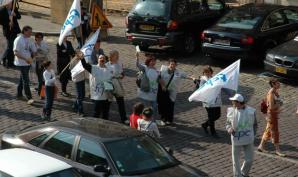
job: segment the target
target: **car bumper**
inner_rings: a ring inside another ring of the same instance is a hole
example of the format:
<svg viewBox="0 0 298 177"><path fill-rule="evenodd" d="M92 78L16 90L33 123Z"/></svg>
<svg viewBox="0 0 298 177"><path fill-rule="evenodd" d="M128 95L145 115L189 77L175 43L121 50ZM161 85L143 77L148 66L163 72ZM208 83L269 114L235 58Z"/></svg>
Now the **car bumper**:
<svg viewBox="0 0 298 177"><path fill-rule="evenodd" d="M292 78L298 79L298 69L296 68L283 67L286 71L286 73L277 72L277 67L281 67L272 62L265 60L264 63L265 70L269 71L270 72L275 75L283 77Z"/></svg>
<svg viewBox="0 0 298 177"><path fill-rule="evenodd" d="M148 46L152 46L156 45L163 46L169 46L174 45L175 42L183 36L183 33L175 32L165 33L167 34L163 36L155 35L148 35L144 34L130 33L126 32L126 37L133 45Z"/></svg>
<svg viewBox="0 0 298 177"><path fill-rule="evenodd" d="M217 58L232 59L252 59L256 58L256 56L254 52L252 52L251 48L244 48L229 46L218 45L209 43L203 43L202 46L202 50L204 54L209 56Z"/></svg>

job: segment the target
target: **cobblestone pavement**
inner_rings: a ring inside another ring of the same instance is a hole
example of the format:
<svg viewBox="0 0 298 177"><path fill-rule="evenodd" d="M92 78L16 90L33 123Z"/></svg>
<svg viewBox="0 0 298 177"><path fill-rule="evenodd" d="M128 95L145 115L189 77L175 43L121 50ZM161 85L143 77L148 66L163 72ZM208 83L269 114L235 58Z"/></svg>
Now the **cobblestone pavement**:
<svg viewBox="0 0 298 177"><path fill-rule="evenodd" d="M205 136L200 125L206 118L206 111L197 103L189 103L187 99L193 90L192 82L184 80L176 102L175 119L176 125L173 127L165 127L161 128L162 137L159 141L167 147L171 147L174 151L174 155L183 162L189 165L202 170L210 175L215 177L232 176L232 169L230 140L224 128L226 109L230 104L227 100L227 96L223 94L224 100L224 104L222 108L222 116L216 124L219 134L222 138L217 140ZM253 167L251 171L251 176L256 177L271 177L282 176L291 177L298 176L298 117L294 114L297 104L298 93L297 86L291 83L284 83L281 88L281 94L285 101L280 118L281 149L288 155L285 159L273 155L273 148L271 144L268 148L272 151L268 154L265 154L256 152ZM0 133L15 127L23 127L45 123L39 119L43 103L38 97L34 89L36 81L36 76L31 72L32 84L32 92L36 101L32 106L28 106L25 101L15 100L16 92L16 87L19 73L15 70L5 68L0 65ZM102 42L102 46L106 53L113 49L119 50L121 58L125 66L125 72L127 76L124 83L126 90L126 104L129 114L132 106L137 100L135 79L136 71L134 56L135 50L134 46L128 44L124 36L124 17L110 16L110 19L115 26L109 31L110 36L108 40ZM260 101L264 96L269 87L267 83L267 78L256 76L263 71L253 63L247 62L242 64L240 79L240 87L239 92L246 96L248 104L257 108L257 115L259 124L258 135L256 145L259 143L261 135L265 125L265 120L258 109ZM175 53L169 49L154 49L158 60L157 65L166 64L166 60L171 56L179 61L179 68L190 74L199 76L204 65L210 65L214 68L216 72L229 65L231 61L212 60L203 56L198 51L194 56L186 58ZM71 109L74 97L66 98L59 95L57 100L54 103L53 118L59 120L65 120L76 116ZM54 62L56 58L55 45L57 38L52 37L45 38L49 42L51 51L50 57ZM117 110L113 101L111 111L111 120L115 121L119 121ZM1 30L0 33L0 54L3 53L5 46ZM86 100L85 104L86 112L91 113L92 104L90 100ZM74 94L73 83L69 83L69 92Z"/></svg>

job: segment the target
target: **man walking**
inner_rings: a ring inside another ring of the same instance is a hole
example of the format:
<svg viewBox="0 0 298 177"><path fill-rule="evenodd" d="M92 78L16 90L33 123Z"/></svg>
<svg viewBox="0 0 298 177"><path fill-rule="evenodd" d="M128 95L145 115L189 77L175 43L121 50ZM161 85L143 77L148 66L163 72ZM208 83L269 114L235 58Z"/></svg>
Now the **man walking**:
<svg viewBox="0 0 298 177"><path fill-rule="evenodd" d="M14 63L20 71L20 78L17 90L17 98L20 98L19 99L23 97L23 93L22 92L24 87L24 89L25 93L28 100L27 104L31 105L34 101L32 97L29 85L29 72L30 66L32 62L32 57L36 55L37 50L35 45L33 41L29 40L32 34L32 28L29 26L24 26L22 30L22 34L17 37L14 42L14 45L13 50L15 55L15 59Z"/></svg>
<svg viewBox="0 0 298 177"><path fill-rule="evenodd" d="M257 126L256 116L255 109L251 107L245 105L244 99L241 94L235 94L230 100L232 101L233 107L228 108L227 113L227 118L226 129L231 136L232 148L233 172L233 177L248 177L249 172L252 166L254 153L254 140L256 132ZM244 161L242 167L240 167L240 153L242 149L244 152Z"/></svg>

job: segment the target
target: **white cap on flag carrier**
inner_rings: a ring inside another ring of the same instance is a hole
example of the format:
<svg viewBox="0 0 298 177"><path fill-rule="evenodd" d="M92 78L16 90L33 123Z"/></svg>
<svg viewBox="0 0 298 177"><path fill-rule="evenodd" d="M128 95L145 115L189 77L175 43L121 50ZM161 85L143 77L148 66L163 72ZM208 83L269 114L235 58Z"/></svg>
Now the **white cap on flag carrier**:
<svg viewBox="0 0 298 177"><path fill-rule="evenodd" d="M228 99L232 101L244 102L244 97L240 94L236 94L232 97Z"/></svg>

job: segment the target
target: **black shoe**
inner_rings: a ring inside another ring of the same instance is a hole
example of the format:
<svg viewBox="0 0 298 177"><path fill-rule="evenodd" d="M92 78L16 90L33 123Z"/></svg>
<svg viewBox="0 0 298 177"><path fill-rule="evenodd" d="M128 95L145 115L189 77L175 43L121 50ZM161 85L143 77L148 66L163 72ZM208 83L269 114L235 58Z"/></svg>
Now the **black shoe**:
<svg viewBox="0 0 298 177"><path fill-rule="evenodd" d="M208 125L204 123L202 124L201 125L203 129L206 134L209 134L209 132L207 128L208 126Z"/></svg>

